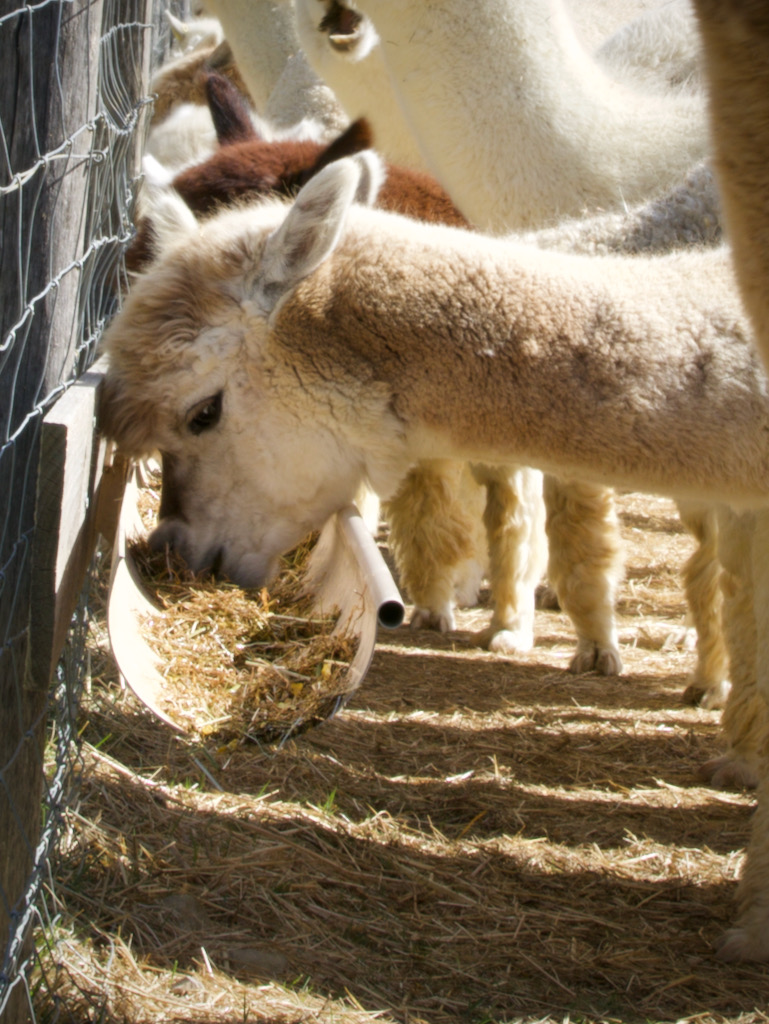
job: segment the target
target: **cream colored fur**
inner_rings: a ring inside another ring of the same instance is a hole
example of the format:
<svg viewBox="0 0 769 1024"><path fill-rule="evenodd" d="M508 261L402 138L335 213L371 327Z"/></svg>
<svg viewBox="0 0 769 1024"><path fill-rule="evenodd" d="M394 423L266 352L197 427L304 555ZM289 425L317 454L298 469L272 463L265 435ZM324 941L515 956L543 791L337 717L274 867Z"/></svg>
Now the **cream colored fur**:
<svg viewBox="0 0 769 1024"><path fill-rule="evenodd" d="M622 213L608 213L589 218L571 218L556 227L522 233L514 236L520 241L543 248L591 255L613 253L661 253L696 245L715 245L722 240L720 199L710 166L705 161L693 167L680 185L654 199ZM721 629L717 517L713 508L678 504L682 522L699 545L684 567L684 586L691 622L696 633L697 660L683 698L707 708L722 707L729 691L726 669L727 653ZM616 634L611 607L621 562L621 547L618 528L612 521L599 519L591 525L595 554L591 557L583 545L579 573L571 582L572 600L566 604L573 620L584 619L587 609L582 607L580 598L603 581L602 606L610 617L603 621L594 616L595 637L603 637L603 650L611 650L604 638ZM558 538L551 536L551 576L561 577L561 590L569 590L568 578L558 564L560 557L569 565L569 531L563 530ZM601 545L616 552L616 563L601 565ZM575 519L573 529L583 536L590 526ZM584 578L591 563L595 567L591 579L593 587L584 587ZM589 517L591 508L575 496L580 513ZM554 500L554 490L551 486L550 501Z"/></svg>

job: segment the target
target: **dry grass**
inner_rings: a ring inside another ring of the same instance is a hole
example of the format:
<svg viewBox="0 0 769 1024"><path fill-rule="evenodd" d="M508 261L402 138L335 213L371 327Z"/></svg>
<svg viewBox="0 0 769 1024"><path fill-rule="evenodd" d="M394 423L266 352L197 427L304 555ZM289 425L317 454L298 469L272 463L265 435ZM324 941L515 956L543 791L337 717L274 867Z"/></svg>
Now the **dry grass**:
<svg viewBox="0 0 769 1024"><path fill-rule="evenodd" d="M165 684L160 709L186 732L195 737L212 736L221 744L237 744L243 740L274 742L321 722L342 705L353 687L349 669L359 644L353 633L335 629L339 614L321 615L313 612L313 597L304 583L309 559L319 535L313 534L282 558L279 574L269 588L244 589L208 574L194 575L178 554L170 550L153 550L145 538L132 542L127 550L147 595L163 614L146 614L140 628L144 638L157 657ZM137 509L147 531L154 526L160 501L160 473L159 468L138 492ZM127 676L131 666L123 663L122 670Z"/></svg>
<svg viewBox="0 0 769 1024"><path fill-rule="evenodd" d="M669 641L682 632L684 611L677 570L691 548L668 502L632 496L622 499L624 529L632 550L620 603L625 675L617 680L566 673L572 642L570 626L561 613L538 612L538 647L520 660L491 656L473 647L471 630L488 621L488 609L465 613L458 633L445 637L403 629L382 635L369 674L343 714L277 749L238 745L230 750L174 737L118 687L98 622L93 637L93 682L82 711L85 760L79 808L70 814L55 886L62 924L57 991L76 1018L117 1021L284 1022L388 1022L635 1021L768 1022L769 969L758 965L724 966L711 955L712 942L729 923L753 800L748 794L711 791L697 782L696 769L717 744L718 715L679 702L694 655Z"/></svg>

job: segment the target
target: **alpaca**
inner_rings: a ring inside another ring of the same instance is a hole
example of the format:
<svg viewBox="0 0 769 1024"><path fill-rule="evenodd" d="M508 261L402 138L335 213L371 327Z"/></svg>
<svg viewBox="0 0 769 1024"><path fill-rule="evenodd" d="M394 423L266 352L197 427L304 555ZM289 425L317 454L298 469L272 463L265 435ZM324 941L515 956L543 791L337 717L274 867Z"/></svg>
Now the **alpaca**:
<svg viewBox="0 0 769 1024"><path fill-rule="evenodd" d="M769 62L767 38L769 15L765 5L755 0L724 0L723 4L701 0L693 0L702 30L710 88L710 113L715 152L714 163L722 195L726 221L735 256L736 270L743 297L756 328L756 340L765 363L769 367L769 297L766 286L769 275L769 191L766 168L769 155L768 118L766 97L769 80Z"/></svg>
<svg viewBox="0 0 769 1024"><path fill-rule="evenodd" d="M694 245L716 245L722 241L720 201L711 168L703 162L693 168L679 186L645 204L621 213L608 213L589 218L571 218L552 228L519 233L518 240L547 249L589 254L612 253L660 253ZM696 650L697 660L683 695L684 700L710 709L723 706L729 695L726 647L721 626L720 567L718 561L718 517L714 508L678 502L679 515L684 526L697 542L697 547L684 566L683 575L687 605L697 640ZM581 508L568 525L571 531L582 532L589 528ZM564 528L565 537L556 540L556 550L569 552L569 547L577 548ZM599 534L605 538L618 535L613 528L603 529L600 518L597 523ZM564 572L559 562L550 568L553 576ZM576 574L571 586L585 586ZM597 565L599 579L607 573L612 563L602 573ZM557 498L551 493L548 500L553 504ZM581 603L572 602L578 610ZM612 617L607 609L607 622ZM720 776L713 776L718 785ZM569 584L564 580L561 589Z"/></svg>
<svg viewBox="0 0 769 1024"><path fill-rule="evenodd" d="M296 0L298 34L314 65L334 86L343 104L356 87L365 98L369 89L388 98L371 116L377 138L395 129L390 103L403 108L397 128L413 132L431 169L472 224L496 233L543 225L586 210L621 206L676 181L705 150L706 132L702 98L689 96L666 97L636 93L611 80L581 47L559 0L492 0L473 6L472 26L464 24L468 10L455 0L436 5L391 5L365 0L352 8L337 0ZM576 672L595 670L611 675L622 670L613 615L616 586L622 571L622 546L615 514L605 514L612 498L596 503L594 488L573 480L547 486L547 499L560 509L547 519L550 538L549 576L561 581L560 601L579 631L578 651L570 666ZM714 663L711 670L697 671L695 692L722 693L721 665ZM530 637L501 629L491 648L511 652L531 645ZM524 553L515 559L515 544L507 544L510 576L523 578L527 570ZM579 534L590 546L570 551L571 536ZM586 564L593 563L592 587L582 586ZM599 516L591 527L575 517L593 511ZM712 619L707 609L694 609L697 624ZM575 516L571 531L563 520L573 509ZM533 614L533 591L522 614ZM569 573L579 566L583 572L571 579ZM378 43L383 30L387 43Z"/></svg>
<svg viewBox="0 0 769 1024"><path fill-rule="evenodd" d="M205 74L214 67L219 75L227 77L239 93L247 96L244 83L236 67L228 43L215 44L204 42L191 50L166 62L154 75L150 87L155 97L145 151L173 174L188 165L198 163L210 156L217 147L216 133L206 101L204 90Z"/></svg>
<svg viewBox="0 0 769 1024"><path fill-rule="evenodd" d="M172 175L163 175L146 162L156 184L173 186L197 215L211 214L219 205L236 203L242 199L277 194L290 197L311 177L333 160L370 148L372 141L370 126L365 120L356 121L332 142L323 144L313 139L287 137L269 130L268 126L254 118L245 99L227 79L212 71L201 78L219 148L204 161ZM386 163L386 173L378 193L378 202L382 207L424 220L468 227L467 223L435 180L424 174ZM140 215L137 219L137 234L127 252L126 261L129 271L139 271L152 257L151 222Z"/></svg>
<svg viewBox="0 0 769 1024"><path fill-rule="evenodd" d="M290 208L278 200L224 211L201 223L173 192L162 197L160 259L135 284L103 339L109 362L101 411L103 430L131 455L158 448L169 463L173 512L157 531L180 548L195 569L214 560L239 583L263 582L279 555L345 501L363 477L384 494L392 493L416 459L441 457L494 464L523 460L548 472L702 502L729 498L734 507L760 508L769 502L769 403L766 376L757 358L726 248L646 258L594 257L554 253L441 225L430 225L354 203L364 177L359 156L336 161L309 181ZM243 427L258 418L268 429Z"/></svg>
<svg viewBox="0 0 769 1024"><path fill-rule="evenodd" d="M682 248L720 245L723 241L721 200L710 162L703 160L692 167L680 182L646 202L619 212L609 212L588 217L567 218L554 227L514 233L518 240L541 248L593 255L616 253L637 254L660 254Z"/></svg>
<svg viewBox="0 0 769 1024"><path fill-rule="evenodd" d="M753 325L757 347L765 366L769 367L769 208L769 12L763 0L695 0L694 5L702 35L705 69L709 90L710 119L715 153L714 163L722 194L725 220L731 241L738 284ZM753 597L746 602L754 613L756 689L761 705L748 695L738 726L752 734L747 744L754 752L758 778L758 804L738 894L739 914L735 927L725 934L719 951L722 958L769 960L769 716L769 658L769 515L762 509L751 524L752 543L743 561L744 587ZM746 432L746 444L757 435Z"/></svg>
<svg viewBox="0 0 769 1024"><path fill-rule="evenodd" d="M379 45L379 37L370 19L333 0L325 8L316 0L295 0L297 37L312 69L331 87L350 120L366 116L373 125L380 148L392 162L424 170L428 169L428 163L413 128L398 101ZM595 54L596 60L610 75L626 79L628 85L651 85L657 88L693 81L697 39L692 24L687 0L678 0L674 4L666 3L659 11L645 12L604 41Z"/></svg>
<svg viewBox="0 0 769 1024"><path fill-rule="evenodd" d="M435 625L445 630L454 628L453 607L455 596L461 604L475 601L488 559L484 552L486 537L481 531L481 490L465 465L453 466L444 460L440 465L423 463L411 472L387 507L391 545L403 586L415 602L412 626ZM273 141L259 137L246 103L229 81L211 72L204 85L221 148L205 162L164 180L153 168L155 184L174 187L197 216L209 214L220 205L271 194L291 195L308 179L331 161L371 146L371 132L365 121L354 122L337 140L325 146L308 141ZM390 164L377 197L378 205L424 220L466 226L466 222L437 183L427 175ZM144 269L154 256L151 220L140 215L137 220L137 233L126 254L126 266L132 273ZM507 609L507 623L513 614L504 573L495 574L493 589L499 609ZM537 577L529 582L532 589L544 566L542 556L531 559ZM496 625L481 635L480 640L491 644ZM538 550L545 551L539 534L542 524L537 524ZM533 636L533 606L528 630ZM499 612L494 623L504 621Z"/></svg>
<svg viewBox="0 0 769 1024"><path fill-rule="evenodd" d="M230 45L226 41L216 45L205 43L163 64L154 75L150 84L150 91L155 94L151 126L155 126L167 119L173 109L184 103L190 103L205 106L204 77L200 74L212 68L231 80L240 93L248 97L248 90L233 57Z"/></svg>
<svg viewBox="0 0 769 1024"><path fill-rule="evenodd" d="M721 729L727 740L727 752L701 765L700 776L716 787L755 788L758 783L759 753L762 737L768 734L769 708L757 690L756 623L753 611L754 591L752 576L752 548L756 517L755 512L737 512L721 506L717 512L719 521L718 540L718 557L723 568L720 581L724 599L723 614L724 629L727 634L729 654L729 674L732 684L721 719Z"/></svg>

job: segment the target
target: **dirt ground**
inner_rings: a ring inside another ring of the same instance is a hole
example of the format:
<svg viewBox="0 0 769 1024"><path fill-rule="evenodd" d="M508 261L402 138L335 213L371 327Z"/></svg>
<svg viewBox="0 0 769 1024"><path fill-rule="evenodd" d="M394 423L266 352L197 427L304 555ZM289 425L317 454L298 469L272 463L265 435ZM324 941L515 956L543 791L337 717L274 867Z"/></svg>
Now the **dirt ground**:
<svg viewBox="0 0 769 1024"><path fill-rule="evenodd" d="M696 767L719 749L718 713L685 706L680 700L695 654L680 643L685 613L678 570L692 548L669 501L628 495L619 500L629 559L618 606L625 671L621 678L574 677L565 671L574 642L569 622L560 612L537 612L537 646L528 656L512 659L477 650L472 633L489 619L488 608L463 612L458 632L445 636L403 628L382 634L365 682L341 715L277 749L178 740L121 689L107 653L103 622L93 623L91 684L82 709L83 761L79 807L71 813L53 888L62 933L50 968L56 993L77 1019L121 1021L394 1022L435 1024L527 1021L746 1022L769 1021L769 968L759 965L723 965L712 953L713 942L734 918L733 901L754 803L752 794L711 790L699 783Z"/></svg>

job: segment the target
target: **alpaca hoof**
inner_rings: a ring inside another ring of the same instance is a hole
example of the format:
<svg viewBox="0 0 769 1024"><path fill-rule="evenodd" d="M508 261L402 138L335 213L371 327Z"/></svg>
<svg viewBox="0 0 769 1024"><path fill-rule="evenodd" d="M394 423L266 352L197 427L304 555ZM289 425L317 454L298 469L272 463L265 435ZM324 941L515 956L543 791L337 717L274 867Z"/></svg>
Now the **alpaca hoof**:
<svg viewBox="0 0 769 1024"><path fill-rule="evenodd" d="M534 644L533 634L526 630L515 630L502 629L486 632L484 645L492 653L509 655L528 652L533 648Z"/></svg>
<svg viewBox="0 0 769 1024"><path fill-rule="evenodd" d="M731 688L729 680L722 680L705 687L694 681L687 686L682 695L682 699L684 703L710 710L723 708Z"/></svg>
<svg viewBox="0 0 769 1024"><path fill-rule="evenodd" d="M535 608L539 610L556 611L560 611L561 608L557 593L553 587L545 582L537 586L535 592Z"/></svg>
<svg viewBox="0 0 769 1024"><path fill-rule="evenodd" d="M623 667L619 651L613 647L599 648L596 644L589 643L579 647L569 666L569 671L575 674L582 674L590 672L608 676L621 674Z"/></svg>
<svg viewBox="0 0 769 1024"><path fill-rule="evenodd" d="M744 760L728 754L707 761L698 769L698 776L715 788L728 789L755 789L758 784L758 776L756 771Z"/></svg>
<svg viewBox="0 0 769 1024"><path fill-rule="evenodd" d="M443 633L453 631L456 627L453 611L450 607L440 612L416 606L410 620L410 629L431 629Z"/></svg>

